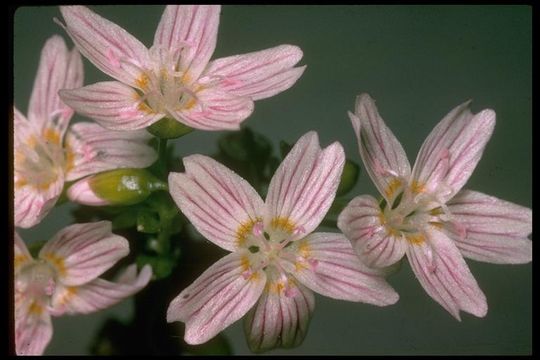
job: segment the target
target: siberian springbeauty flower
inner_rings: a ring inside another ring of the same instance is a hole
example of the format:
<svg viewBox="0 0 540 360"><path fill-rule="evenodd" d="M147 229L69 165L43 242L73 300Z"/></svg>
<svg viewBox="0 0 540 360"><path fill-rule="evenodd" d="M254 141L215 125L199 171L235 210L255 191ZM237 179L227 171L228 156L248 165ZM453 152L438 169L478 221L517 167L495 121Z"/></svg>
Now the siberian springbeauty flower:
<svg viewBox="0 0 540 360"><path fill-rule="evenodd" d="M360 154L368 173L383 197L382 203L367 195L359 196L351 201L338 218L338 226L352 242L357 254L364 263L375 268L386 267L398 261L406 254L412 269L426 292L460 321L460 309L482 318L487 312L486 298L471 273L463 257L491 263L526 263L532 260L532 243L527 237L532 231L532 210L476 191L462 190L477 164L495 126L495 112L488 109L473 115L469 109L469 101L456 107L437 125L422 145L412 171L403 148L379 115L373 100L366 93L357 97L356 114L349 113L359 144Z"/></svg>
<svg viewBox="0 0 540 360"><path fill-rule="evenodd" d="M66 24L65 29L81 52L99 69L118 81L102 82L75 90L61 91L62 99L77 111L94 119L106 128L122 130L146 128L166 116L192 128L207 130L238 129L240 123L253 112L253 101L273 96L291 87L302 74L306 66L292 67L302 58L302 52L297 46L283 45L260 51L210 61L216 45L220 5L204 5L200 6L184 5L178 6L168 5L165 10L155 33L153 45L149 49L122 28L82 6L64 6L60 8Z"/></svg>
<svg viewBox="0 0 540 360"><path fill-rule="evenodd" d="M74 111L60 100L58 93L59 89L81 87L83 80L83 70L81 58L76 49L69 52L61 36L53 36L46 43L42 51L38 70L28 108L28 119L14 106L14 156L15 226L26 228L39 223L56 202L66 181L72 181L94 173L121 167L148 167L157 157L154 150L144 143L152 136L143 131L121 132L106 130L97 124L82 122L73 125L66 131Z"/></svg>
<svg viewBox="0 0 540 360"><path fill-rule="evenodd" d="M314 308L314 296L312 290L331 298L363 302L383 306L395 303L399 296L384 280L382 271L370 269L359 263L350 243L343 235L331 233L312 233L322 220L334 199L345 159L342 146L337 142L321 150L316 132L310 132L300 138L277 170L270 183L265 203L248 182L227 168L207 156L195 155L184 157L185 173L170 173L169 178L169 189L178 206L200 233L219 246L231 252L209 268L192 284L181 292L170 304L167 313L167 322L181 321L186 323L185 341L191 344L199 344L207 341L251 310L243 323L250 347L254 351L264 351L278 346L293 347L301 343L306 334L309 321Z"/></svg>
<svg viewBox="0 0 540 360"><path fill-rule="evenodd" d="M39 253L38 259L33 259L22 239L15 232L15 252L14 256L15 278L15 337L16 351L18 355L42 355L52 336L51 315L58 316L65 314L87 314L110 306L139 291L149 282L152 274L151 266L146 265L137 276L136 264L129 266L118 278L116 283L97 278L129 253L129 245L126 239L111 232L111 224L107 221L71 225L62 230L43 246Z"/></svg>

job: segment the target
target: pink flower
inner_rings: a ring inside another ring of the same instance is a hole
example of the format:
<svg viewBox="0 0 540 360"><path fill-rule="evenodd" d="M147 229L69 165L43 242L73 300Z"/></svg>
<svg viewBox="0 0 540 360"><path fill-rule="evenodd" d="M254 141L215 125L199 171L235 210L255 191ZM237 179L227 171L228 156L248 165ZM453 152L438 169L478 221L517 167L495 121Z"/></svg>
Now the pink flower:
<svg viewBox="0 0 540 360"><path fill-rule="evenodd" d="M343 149L337 142L321 150L316 132L310 132L299 139L272 178L265 203L247 181L212 159L201 155L184 157L185 173L170 173L169 178L169 189L178 206L200 233L214 243L231 252L213 265L171 302L167 314L167 322L182 321L186 323L185 339L187 343L198 344L206 342L252 309L244 323L251 349L255 351L267 350L278 346L289 347L299 345L305 336L314 305L314 296L312 290L331 298L363 302L383 306L395 303L399 296L384 280L382 271L370 269L359 263L349 242L342 234L324 233L312 233L322 220L333 201L345 160Z"/></svg>
<svg viewBox="0 0 540 360"><path fill-rule="evenodd" d="M302 52L297 46L283 45L260 51L210 61L216 45L220 5L184 5L178 6L168 5L156 30L153 46L149 50L139 41L122 28L82 6L62 6L61 11L66 23L65 28L83 55L102 71L118 81L102 82L75 90L61 91L61 98L77 111L94 119L107 128L122 130L145 128L164 117L174 119L192 128L207 130L238 129L240 123L253 112L253 101L273 96L291 87L302 74L306 66L292 67L302 58Z"/></svg>
<svg viewBox="0 0 540 360"><path fill-rule="evenodd" d="M46 43L42 51L38 71L30 100L27 118L14 106L14 179L15 195L15 225L24 228L30 227L40 222L56 202L66 181L72 181L91 174L121 167L148 167L157 157L154 150L145 143L151 136L143 131L129 132L117 132L106 130L94 123L80 122L65 131L74 112L59 99L58 89L80 87L83 81L83 70L81 58L76 50L68 51L64 42L59 36L53 36Z"/></svg>
<svg viewBox="0 0 540 360"><path fill-rule="evenodd" d="M51 315L58 316L65 314L86 314L108 307L141 290L150 280L152 273L151 266L145 265L137 277L136 265L129 266L115 283L97 278L130 252L127 240L120 236L111 233L111 223L106 221L100 222L71 225L62 230L40 250L37 260L33 259L19 235L15 232L15 255L14 259L15 275L15 337L16 351L18 355L41 355L52 337Z"/></svg>
<svg viewBox="0 0 540 360"><path fill-rule="evenodd" d="M487 312L486 299L463 258L495 263L526 263L532 260L532 243L527 237L532 231L532 210L471 190L461 190L474 170L493 131L495 123L495 112L488 109L473 115L467 102L455 108L435 127L422 146L412 171L403 148L379 115L373 100L366 93L357 97L356 114L349 114L358 139L360 154L368 173L384 198L381 203L367 194L353 199L339 216L338 226L351 241L356 252L364 263L375 268L386 267L398 261L406 254L416 276L428 294L460 321L460 309L482 318Z"/></svg>

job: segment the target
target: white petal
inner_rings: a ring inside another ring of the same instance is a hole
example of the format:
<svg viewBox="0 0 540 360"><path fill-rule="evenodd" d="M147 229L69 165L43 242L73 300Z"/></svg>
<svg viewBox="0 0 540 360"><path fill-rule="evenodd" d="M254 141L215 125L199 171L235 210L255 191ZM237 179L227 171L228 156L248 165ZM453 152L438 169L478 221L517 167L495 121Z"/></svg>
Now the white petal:
<svg viewBox="0 0 540 360"><path fill-rule="evenodd" d="M488 308L485 296L473 276L459 251L450 239L442 233L436 230L427 230L427 242L412 244L407 251L409 262L416 276L427 293L457 319L460 320L460 310L470 313L478 317L485 317Z"/></svg>
<svg viewBox="0 0 540 360"><path fill-rule="evenodd" d="M66 286L78 286L93 280L110 268L120 259L126 256L129 252L129 244L126 239L111 232L111 224L108 220L99 222L70 225L59 232L40 250L39 257L49 262L57 271L59 280Z"/></svg>
<svg viewBox="0 0 540 360"><path fill-rule="evenodd" d="M447 203L453 222L445 224L446 234L454 240L458 248L464 256L475 260L493 263L509 263L513 264L530 262L532 258L532 241L526 237L532 232L532 210L528 208L502 200L492 196L472 191L462 190Z"/></svg>
<svg viewBox="0 0 540 360"><path fill-rule="evenodd" d="M324 149L320 148L317 134L313 131L306 134L300 138L281 164L271 180L266 201L266 214L265 219L267 227L274 223L285 223L297 229L302 229L294 237L299 238L311 233L321 222L333 202L345 161L345 156L342 146L336 142Z"/></svg>
<svg viewBox="0 0 540 360"><path fill-rule="evenodd" d="M171 195L180 209L201 234L211 241L225 249L232 251L238 247L251 229L254 223L261 220L264 206L262 199L246 180L211 158L201 155L194 155L183 158L186 173L170 173L169 178L169 187Z"/></svg>
<svg viewBox="0 0 540 360"><path fill-rule="evenodd" d="M170 304L167 313L167 322L182 321L186 323L185 341L189 344L201 344L211 339L221 331L242 317L255 303L259 298L266 283L266 276L262 269L247 278L242 274L247 270L247 255L239 253L232 253L221 259L204 272L195 282L182 291Z"/></svg>
<svg viewBox="0 0 540 360"><path fill-rule="evenodd" d="M116 131L108 130L96 124L87 122L81 122L72 125L66 137L66 151L73 156L67 166L67 180L72 181L85 176L108 170L120 168L144 168L149 166L158 158L155 150L146 143L153 137L146 130L124 131Z"/></svg>

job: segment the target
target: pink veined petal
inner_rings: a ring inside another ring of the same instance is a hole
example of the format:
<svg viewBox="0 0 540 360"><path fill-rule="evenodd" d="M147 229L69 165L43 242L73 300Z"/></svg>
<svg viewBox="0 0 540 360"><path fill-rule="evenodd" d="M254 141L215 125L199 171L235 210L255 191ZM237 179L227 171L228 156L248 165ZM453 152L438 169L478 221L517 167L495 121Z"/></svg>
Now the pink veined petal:
<svg viewBox="0 0 540 360"><path fill-rule="evenodd" d="M14 272L15 274L24 266L28 264L33 261L33 259L26 246L24 242L17 232L14 232Z"/></svg>
<svg viewBox="0 0 540 360"><path fill-rule="evenodd" d="M400 260L404 255L408 245L405 239L392 235L381 222L381 218L382 214L378 202L372 197L368 195L363 195L353 199L341 213L338 218L338 227L351 242L353 247L361 262L370 267L381 268L389 266Z"/></svg>
<svg viewBox="0 0 540 360"><path fill-rule="evenodd" d="M359 261L350 243L342 234L332 233L314 233L292 244L290 251L297 257L297 262L283 261L284 268L293 274L299 281L312 290L326 296L337 299L367 303L379 306L393 305L400 297L384 279L385 271L381 270L368 268Z"/></svg>
<svg viewBox="0 0 540 360"><path fill-rule="evenodd" d="M279 277L272 273L268 275L266 286L259 300L246 316L243 323L249 347L254 352L262 352L278 347L291 348L301 344L307 333L309 324L315 305L313 292L301 284L295 284L296 291L293 296L286 296L283 289L279 288Z"/></svg>
<svg viewBox="0 0 540 360"><path fill-rule="evenodd" d="M120 259L126 256L129 252L129 244L126 239L111 232L111 224L108 220L99 222L70 225L59 232L40 250L39 257L49 262L57 271L58 278L63 285L70 286L78 286L93 280L110 268Z"/></svg>
<svg viewBox="0 0 540 360"><path fill-rule="evenodd" d="M136 264L132 264L119 277L116 282L109 281L99 278L81 286L75 287L66 287L61 285L55 292L52 302L52 313L55 317L64 314L88 314L111 306L138 292L146 286L150 280L152 275L152 270L149 265L145 265L137 276Z"/></svg>
<svg viewBox="0 0 540 360"><path fill-rule="evenodd" d="M174 117L178 121L190 127L203 130L210 130L214 131L223 130L236 130L240 128L240 124L248 117L252 114L254 107L253 101L248 97L241 97L233 95L218 88L204 88L196 93L197 100L194 106L177 110L173 109L169 111Z"/></svg>
<svg viewBox="0 0 540 360"><path fill-rule="evenodd" d="M410 163L402 146L390 129L387 127L384 121L379 114L374 100L367 94L362 94L357 97L355 114L348 113L358 141L359 151L367 172L379 191L385 198L390 205L400 193L400 189L404 186L410 175L411 171Z"/></svg>
<svg viewBox="0 0 540 360"><path fill-rule="evenodd" d="M526 237L532 232L532 210L528 208L481 193L467 190L462 190L446 204L452 216L452 222L445 223L444 231L455 243L458 248L465 257L480 261L492 263L509 263L514 264L531 262L532 258L532 241Z"/></svg>
<svg viewBox="0 0 540 360"><path fill-rule="evenodd" d="M219 17L221 8L219 5L168 5L163 14L155 34L154 41L154 46L162 47L173 51L182 47L180 58L180 70L187 73L190 78L194 80L198 79L200 75L207 65L214 51L216 44L219 21Z"/></svg>
<svg viewBox="0 0 540 360"><path fill-rule="evenodd" d="M208 269L192 284L185 289L171 302L167 311L167 322L181 321L186 323L185 341L189 344L201 344L211 339L221 331L242 317L255 303L259 298L266 284L266 275L262 269L247 278L243 276L245 270L244 265L246 254L241 252L230 254L222 258Z"/></svg>
<svg viewBox="0 0 540 360"><path fill-rule="evenodd" d="M21 147L26 145L27 141L32 137L38 136L38 132L33 124L29 122L27 118L14 106L13 109L13 126L14 152L15 160L17 157L17 149Z"/></svg>
<svg viewBox="0 0 540 360"><path fill-rule="evenodd" d="M120 168L144 168L149 166L158 158L155 150L146 143L153 137L146 130L124 131L113 131L105 129L97 124L86 122L80 122L71 126L66 137L66 147L73 155L73 160L68 166L66 177L69 182L85 176L108 170Z"/></svg>
<svg viewBox="0 0 540 360"><path fill-rule="evenodd" d="M69 187L67 191L67 195L70 200L77 203L92 206L104 206L112 204L110 201L100 198L91 187L89 182L92 177L88 177L77 181Z"/></svg>
<svg viewBox="0 0 540 360"><path fill-rule="evenodd" d="M59 94L62 100L76 111L82 115L92 118L102 126L112 130L135 130L147 127L162 118L165 114L152 112L149 108L142 103L139 95L134 89L119 82L112 81L110 82L101 82L73 90L61 90Z"/></svg>
<svg viewBox="0 0 540 360"><path fill-rule="evenodd" d="M191 155L183 159L186 173L170 173L169 178L169 187L171 195L180 209L202 235L219 246L230 251L236 250L255 222L259 221L263 214L264 204L261 198L248 182L229 169L210 158L202 155Z"/></svg>
<svg viewBox="0 0 540 360"><path fill-rule="evenodd" d="M270 183L266 203L266 213L265 220L268 227L276 218L291 224L297 229L302 229L293 238L300 238L313 231L323 219L332 203L339 183L345 160L343 148L339 143L335 142L322 151L320 147L317 133L312 130L300 138L276 171Z"/></svg>
<svg viewBox="0 0 540 360"><path fill-rule="evenodd" d="M413 170L412 179L428 193L436 193L440 202L445 202L456 194L468 180L481 157L486 144L492 134L495 124L495 111L488 109L480 112L473 116L469 109L470 100L452 110L432 131L426 139L419 152Z"/></svg>
<svg viewBox="0 0 540 360"><path fill-rule="evenodd" d="M15 301L15 345L17 355L42 355L52 336L53 331L50 316L44 305L30 298L25 298L23 294L18 296Z"/></svg>
<svg viewBox="0 0 540 360"><path fill-rule="evenodd" d="M82 6L61 6L60 10L66 23L65 29L82 54L103 72L124 83L136 87L136 80L142 73L142 69L149 64L149 57L147 48L138 40L121 27L98 15L86 7Z"/></svg>
<svg viewBox="0 0 540 360"><path fill-rule="evenodd" d="M470 313L478 317L485 317L488 307L485 296L470 271L458 249L448 237L438 230L426 229L427 242L410 245L407 251L409 262L417 278L427 293L453 316L460 321L460 310Z"/></svg>
<svg viewBox="0 0 540 360"><path fill-rule="evenodd" d="M303 73L305 66L293 68L300 60L303 54L299 47L290 45L281 45L270 49L218 59L211 62L206 69L200 82L211 81L218 79L217 87L238 96L247 96L255 100L266 98L277 94L291 87Z"/></svg>

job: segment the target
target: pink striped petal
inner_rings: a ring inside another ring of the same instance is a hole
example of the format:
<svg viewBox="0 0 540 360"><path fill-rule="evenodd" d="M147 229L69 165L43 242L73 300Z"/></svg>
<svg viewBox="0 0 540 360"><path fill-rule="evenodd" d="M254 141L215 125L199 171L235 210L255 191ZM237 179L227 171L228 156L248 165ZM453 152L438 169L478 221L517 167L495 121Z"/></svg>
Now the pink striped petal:
<svg viewBox="0 0 540 360"><path fill-rule="evenodd" d="M370 267L380 268L389 266L400 260L404 255L407 248L407 244L406 240L392 234L381 222L382 213L378 203L374 198L368 195L363 195L353 199L341 213L338 218L338 227L351 242L356 253L364 264Z"/></svg>
<svg viewBox="0 0 540 360"><path fill-rule="evenodd" d="M368 268L359 261L350 243L342 234L326 233L314 233L292 244L290 251L297 257L294 264L288 261L283 263L284 268L292 273L299 281L312 290L328 297L351 301L363 302L379 306L393 305L400 297L384 279L384 271L382 270Z"/></svg>
<svg viewBox="0 0 540 360"><path fill-rule="evenodd" d="M164 114L151 112L148 107L141 104L141 99L138 93L134 89L119 82L112 81L110 82L101 82L73 90L61 90L59 93L62 100L80 114L91 118L97 121L103 127L114 130L135 130L147 127L162 118Z"/></svg>
<svg viewBox="0 0 540 360"><path fill-rule="evenodd" d="M39 257L47 261L56 269L58 277L61 283L67 286L76 286L84 284L94 279L110 268L120 259L126 256L129 252L129 244L126 239L111 232L111 224L108 220L99 222L70 225L59 232L40 250Z"/></svg>
<svg viewBox="0 0 540 360"><path fill-rule="evenodd" d="M290 45L281 45L276 47L260 51L213 60L208 66L200 82L211 81L217 79L219 88L238 96L247 96L255 100L266 98L277 94L291 87L303 73L305 66L293 68L300 60L303 54L300 48Z"/></svg>
<svg viewBox="0 0 540 360"><path fill-rule="evenodd" d="M318 133L311 131L300 138L276 171L270 183L266 203L266 214L265 219L267 228L276 218L291 224L297 229L302 229L293 237L300 238L312 232L320 223L333 202L345 161L345 155L342 147L337 141L323 150L319 147Z"/></svg>
<svg viewBox="0 0 540 360"><path fill-rule="evenodd" d="M37 137L39 133L35 124L29 122L27 118L14 106L13 109L13 123L14 155L16 161L18 155L16 150L22 146L27 146L28 140L33 137Z"/></svg>
<svg viewBox="0 0 540 360"><path fill-rule="evenodd" d="M84 73L81 57L75 48L71 53L67 49L63 39L59 36L55 35L48 39L42 51L40 61L29 104L28 115L29 120L42 132L52 129L62 137L73 114L73 110L66 106L59 98L58 93L59 89L68 89L82 86Z"/></svg>
<svg viewBox="0 0 540 360"><path fill-rule="evenodd" d="M86 7L82 6L61 6L60 10L66 23L65 29L82 54L100 70L123 83L136 86L136 80L142 73L142 68L149 65L149 57L147 48L138 40L122 28L98 15Z"/></svg>
<svg viewBox="0 0 540 360"><path fill-rule="evenodd" d="M110 201L100 198L91 187L89 181L92 177L88 177L78 181L71 185L67 191L67 195L70 200L77 203L92 206L102 206L111 205Z"/></svg>
<svg viewBox="0 0 540 360"><path fill-rule="evenodd" d="M108 170L120 168L144 168L149 166L158 158L155 150L146 143L153 137L146 130L126 131L114 131L108 130L96 124L87 122L81 122L72 125L66 137L66 147L74 156L69 166L66 177L69 182L85 176Z"/></svg>
<svg viewBox="0 0 540 360"><path fill-rule="evenodd" d="M469 109L470 101L453 109L432 131L425 141L420 150L413 171L413 181L417 182L416 186L429 193L436 193L439 201L444 203L455 195L463 186L469 178L481 157L485 146L492 134L495 124L495 112L487 109L473 116Z"/></svg>
<svg viewBox="0 0 540 360"><path fill-rule="evenodd" d="M171 195L180 209L203 236L226 250L233 251L238 248L244 237L254 224L262 218L264 204L261 198L248 182L224 166L212 159L202 155L191 155L183 159L186 173L170 173L169 178L169 187Z"/></svg>
<svg viewBox="0 0 540 360"><path fill-rule="evenodd" d="M116 282L112 282L99 278L81 286L77 287L69 287L61 286L56 290L52 300L53 316L59 316L63 314L86 314L110 307L115 304L136 293L146 286L150 280L152 275L152 270L149 265L145 265L137 276L136 264L132 264L119 277Z"/></svg>
<svg viewBox="0 0 540 360"><path fill-rule="evenodd" d="M14 232L14 273L16 274L23 267L33 261L33 259L26 246L24 242L17 232Z"/></svg>
<svg viewBox="0 0 540 360"><path fill-rule="evenodd" d="M407 254L410 265L421 284L429 295L449 312L458 320L460 320L460 310L470 313L478 317L485 317L488 308L485 296L470 271L458 249L449 238L438 230L428 229L426 233L428 242L416 243L408 247Z"/></svg>
<svg viewBox="0 0 540 360"><path fill-rule="evenodd" d="M242 317L255 303L259 298L266 284L266 274L261 269L246 279L243 274L246 270L244 266L247 255L240 253L232 253L222 258L203 273L195 282L185 289L171 302L167 311L167 322L181 321L186 323L185 341L189 344L201 344L211 339L221 331Z"/></svg>
<svg viewBox="0 0 540 360"><path fill-rule="evenodd" d="M389 128L388 128L379 114L374 100L367 94L362 94L357 97L356 104L356 114L349 113L350 118L358 141L359 151L367 172L379 191L385 198L389 204L392 204L395 198L399 195L400 191L410 176L411 170L410 165L405 152L402 146Z"/></svg>
<svg viewBox="0 0 540 360"><path fill-rule="evenodd" d="M447 235L454 240L456 245L464 256L475 260L493 263L509 263L514 264L531 262L532 258L532 241L526 237L532 232L532 210L528 208L515 204L478 192L462 190L446 204L452 216L452 222L445 223L445 230Z"/></svg>
<svg viewBox="0 0 540 360"><path fill-rule="evenodd" d="M219 21L219 17L221 9L219 5L168 5L163 14L155 34L154 41L154 46L165 48L173 51L183 47L180 58L180 70L188 72L190 78L196 80L200 75L207 65L214 51L216 44Z"/></svg>
<svg viewBox="0 0 540 360"><path fill-rule="evenodd" d="M252 114L254 107L253 101L247 97L239 97L223 91L217 88L204 88L196 93L197 99L197 103L192 107L176 110L173 109L169 112L179 121L190 127L203 130L238 130L242 122Z"/></svg>
<svg viewBox="0 0 540 360"><path fill-rule="evenodd" d="M52 337L53 331L50 316L43 304L37 302L30 298L21 297L16 297L15 306L15 340L16 354L20 356L23 355L42 355Z"/></svg>
<svg viewBox="0 0 540 360"><path fill-rule="evenodd" d="M250 311L244 319L244 329L250 349L254 352L262 352L278 347L290 348L295 347L301 344L307 333L311 316L315 307L315 301L313 292L305 287L301 284L297 284L294 296L285 296L283 289L279 289L279 277L269 274L266 287L257 303Z"/></svg>

